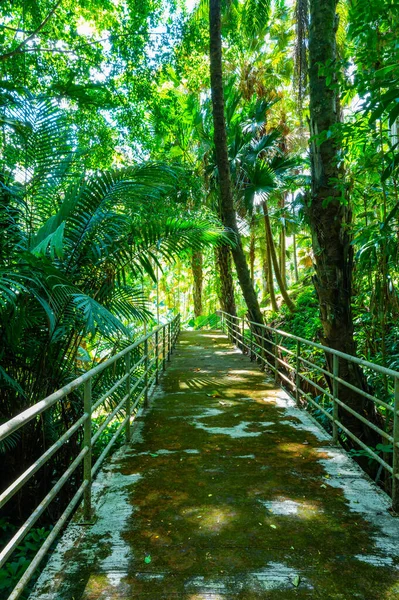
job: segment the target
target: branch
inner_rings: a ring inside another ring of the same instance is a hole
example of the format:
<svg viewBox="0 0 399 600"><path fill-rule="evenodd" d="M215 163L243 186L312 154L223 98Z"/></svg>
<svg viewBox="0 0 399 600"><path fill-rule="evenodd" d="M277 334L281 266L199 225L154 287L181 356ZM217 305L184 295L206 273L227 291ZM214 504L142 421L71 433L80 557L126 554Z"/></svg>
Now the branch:
<svg viewBox="0 0 399 600"><path fill-rule="evenodd" d="M0 55L0 61L6 60L11 57L24 52L24 48L26 44L34 38L43 28L51 18L54 14L57 9L61 4L62 0L58 0L52 10L48 14L45 18L31 34L20 43L14 50L4 54Z"/></svg>

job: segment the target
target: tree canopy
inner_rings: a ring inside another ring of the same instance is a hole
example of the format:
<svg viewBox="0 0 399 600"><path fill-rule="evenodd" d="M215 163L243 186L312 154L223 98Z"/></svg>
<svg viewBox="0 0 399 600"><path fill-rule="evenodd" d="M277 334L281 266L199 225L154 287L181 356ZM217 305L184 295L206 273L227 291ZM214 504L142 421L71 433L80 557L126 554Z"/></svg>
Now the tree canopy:
<svg viewBox="0 0 399 600"><path fill-rule="evenodd" d="M398 287L399 197L399 47L397 41L399 9L395 0L247 0L186 2L182 0L15 0L0 5L0 423L5 421L132 342L143 331L179 312L186 327L198 328L213 322L218 308L239 316L247 315L256 324L264 323L394 369L399 369ZM341 375L349 384L370 393L378 392L388 404L393 402L393 390L385 377L342 365ZM350 406L390 432L393 426L384 410L378 410L349 390L344 397ZM82 409L82 398L76 394L63 418L48 425L43 438L54 439ZM345 422L378 453L392 454L392 447L378 450L378 437L347 415ZM329 412L331 402L311 388L312 398ZM317 385L317 374L308 374Z"/></svg>

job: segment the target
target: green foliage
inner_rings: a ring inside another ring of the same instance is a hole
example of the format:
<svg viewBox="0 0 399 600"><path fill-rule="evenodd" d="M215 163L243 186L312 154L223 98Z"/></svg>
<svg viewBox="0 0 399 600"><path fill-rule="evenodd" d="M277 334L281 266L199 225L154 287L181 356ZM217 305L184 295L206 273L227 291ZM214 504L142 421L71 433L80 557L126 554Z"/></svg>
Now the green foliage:
<svg viewBox="0 0 399 600"><path fill-rule="evenodd" d="M187 321L186 326L195 330L200 330L206 328L215 329L219 327L220 323L220 318L217 314L213 313L214 314L205 315L190 319Z"/></svg>
<svg viewBox="0 0 399 600"><path fill-rule="evenodd" d="M50 529L43 527L38 528L33 528L27 535L24 540L17 548L13 554L13 558L11 562L7 562L0 571L0 595L7 597L11 592L22 576L32 560L50 533ZM15 525L6 519L1 517L0 522L0 544L2 548L15 532ZM26 589L21 598L27 598L33 582L30 587Z"/></svg>
<svg viewBox="0 0 399 600"><path fill-rule="evenodd" d="M274 327L287 331L299 337L313 341L318 342L321 328L321 324L319 316L319 308L316 293L311 282L306 285L304 281L301 284L291 290L292 296L295 302L296 310L293 314L284 305L279 314L273 322Z"/></svg>

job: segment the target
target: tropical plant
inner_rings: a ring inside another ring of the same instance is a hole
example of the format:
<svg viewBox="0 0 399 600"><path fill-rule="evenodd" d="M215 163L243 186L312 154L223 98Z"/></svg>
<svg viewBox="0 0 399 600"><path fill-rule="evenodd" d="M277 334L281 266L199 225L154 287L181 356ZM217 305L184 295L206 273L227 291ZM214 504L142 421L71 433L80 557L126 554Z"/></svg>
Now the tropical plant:
<svg viewBox="0 0 399 600"><path fill-rule="evenodd" d="M0 337L1 341L0 374L2 385L0 396L0 419L5 420L69 382L81 373L131 341L135 331L134 325L148 319L150 313L140 285L144 274L155 280L155 271L189 250L200 251L204 246L229 241L216 218L185 213L175 200L175 185L179 172L166 165L149 162L113 171L81 173L83 155L74 148L74 139L56 102L41 98L15 98L14 106L3 110L6 142L3 147L0 189L0 208L2 232L0 254ZM43 443L53 440L82 411L82 398L71 393L69 401L58 410L50 411L46 422L38 421L30 430L31 439L19 446L8 462L9 471L24 466L26 448L32 445L39 454Z"/></svg>

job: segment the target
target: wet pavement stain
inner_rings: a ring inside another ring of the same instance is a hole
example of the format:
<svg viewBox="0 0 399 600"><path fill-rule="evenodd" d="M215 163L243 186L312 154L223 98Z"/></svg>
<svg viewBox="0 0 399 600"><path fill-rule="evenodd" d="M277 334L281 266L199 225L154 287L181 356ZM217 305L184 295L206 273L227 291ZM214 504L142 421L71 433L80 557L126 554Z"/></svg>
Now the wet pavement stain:
<svg viewBox="0 0 399 600"><path fill-rule="evenodd" d="M164 377L148 408L137 417L132 444L117 451L104 467L94 485L95 520L92 526L83 527L72 521L32 593L31 600L133 600L140 599L221 600L284 600L312 598L327 600L391 600L399 598L399 521L388 514L389 500L331 440L306 413L297 410L285 392L273 386L269 378L230 344L221 332L183 332Z"/></svg>

